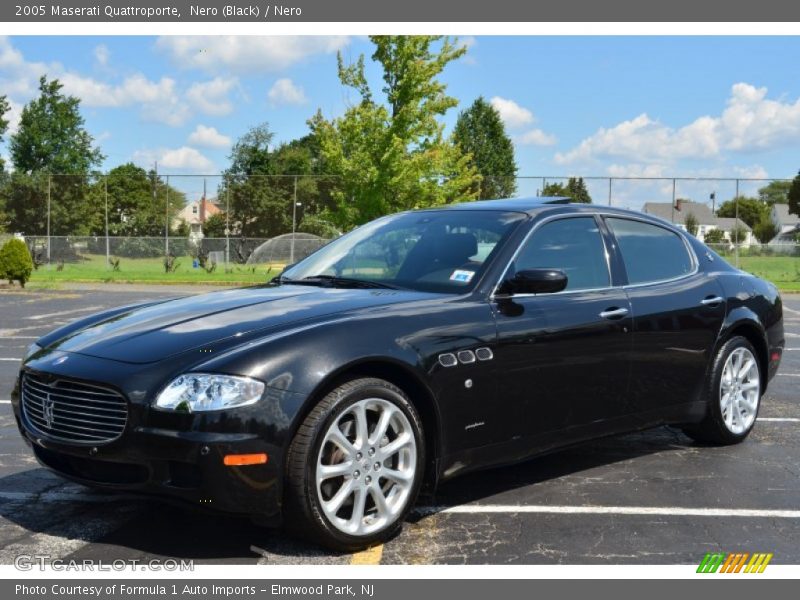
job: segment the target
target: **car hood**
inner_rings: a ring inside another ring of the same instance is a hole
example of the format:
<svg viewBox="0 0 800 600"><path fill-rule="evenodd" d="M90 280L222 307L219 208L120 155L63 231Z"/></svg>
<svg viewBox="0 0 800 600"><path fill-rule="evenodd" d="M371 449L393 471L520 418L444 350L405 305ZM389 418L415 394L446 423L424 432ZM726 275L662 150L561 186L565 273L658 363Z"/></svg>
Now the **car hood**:
<svg viewBox="0 0 800 600"><path fill-rule="evenodd" d="M305 322L311 323L329 316L429 298L434 294L398 290L320 288L292 285L261 287L229 290L176 299L125 311L86 326L50 344L47 348L130 363L153 363L186 351L211 352L222 348L209 346L242 343L260 335Z"/></svg>

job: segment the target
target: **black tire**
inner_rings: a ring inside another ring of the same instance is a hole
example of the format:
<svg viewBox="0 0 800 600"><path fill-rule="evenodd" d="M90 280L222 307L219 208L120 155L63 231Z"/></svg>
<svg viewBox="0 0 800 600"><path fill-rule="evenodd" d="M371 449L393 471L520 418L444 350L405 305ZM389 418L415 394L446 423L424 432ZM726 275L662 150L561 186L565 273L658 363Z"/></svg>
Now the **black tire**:
<svg viewBox="0 0 800 600"><path fill-rule="evenodd" d="M738 444L745 440L752 430L757 418L763 387L763 375L757 351L747 339L741 336L734 336L722 345L714 358L703 392L703 396L707 403L707 412L705 417L700 423L684 426L683 431L690 437L699 442L720 445L727 445ZM752 422L742 433L736 433L730 430L725 424L720 403L720 388L723 369L728 358L737 348L745 348L756 358L755 363L758 370L761 386L758 392L758 399L754 417Z"/></svg>
<svg viewBox="0 0 800 600"><path fill-rule="evenodd" d="M422 423L417 412L407 396L402 390L385 380L374 378L360 378L342 384L326 395L311 411L301 425L291 443L287 457L285 516L286 527L291 532L313 542L337 551L351 552L361 550L386 541L398 533L408 513L414 507L424 476L425 453ZM325 434L338 417L359 401L376 398L390 402L404 414L411 426L416 444L416 463L413 482L404 507L393 523L374 533L355 536L342 532L330 522L321 507L316 482L316 463Z"/></svg>

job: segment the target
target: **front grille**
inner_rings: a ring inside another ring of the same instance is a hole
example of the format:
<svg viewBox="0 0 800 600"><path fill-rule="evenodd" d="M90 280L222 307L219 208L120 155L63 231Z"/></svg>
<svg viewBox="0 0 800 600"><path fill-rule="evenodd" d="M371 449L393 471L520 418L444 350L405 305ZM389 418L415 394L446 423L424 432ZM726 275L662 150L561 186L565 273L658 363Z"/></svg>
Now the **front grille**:
<svg viewBox="0 0 800 600"><path fill-rule="evenodd" d="M127 404L125 398L114 390L101 386L60 379L49 382L41 378L27 374L22 379L22 405L23 413L32 428L49 438L62 441L93 444L109 442L119 437L123 432L127 419Z"/></svg>

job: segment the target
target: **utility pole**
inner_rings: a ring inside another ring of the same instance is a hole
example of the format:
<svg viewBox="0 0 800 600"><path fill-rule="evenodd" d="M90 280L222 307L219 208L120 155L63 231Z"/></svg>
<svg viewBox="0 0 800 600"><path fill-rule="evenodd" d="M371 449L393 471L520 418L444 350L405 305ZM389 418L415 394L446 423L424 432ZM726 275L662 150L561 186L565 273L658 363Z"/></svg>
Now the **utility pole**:
<svg viewBox="0 0 800 600"><path fill-rule="evenodd" d="M712 212L715 216L716 215L715 204L716 195L715 191L712 191L710 195L710 199L712 202Z"/></svg>
<svg viewBox="0 0 800 600"><path fill-rule="evenodd" d="M47 255L48 269L50 268L51 258L51 185L52 175L48 173L47 201Z"/></svg>
<svg viewBox="0 0 800 600"><path fill-rule="evenodd" d="M107 179L107 175L104 179L104 188L105 210L105 226L106 248L106 269L110 268L110 255L109 232L108 205L108 198Z"/></svg>
<svg viewBox="0 0 800 600"><path fill-rule="evenodd" d="M168 175L166 178L166 186L165 213L165 258L169 256L169 231L170 227L169 218L170 185L170 179Z"/></svg>
<svg viewBox="0 0 800 600"><path fill-rule="evenodd" d="M295 175L294 178L293 206L292 229L292 235L290 247L290 264L294 264L295 239L296 223L296 214L297 208L300 203L297 202L297 175Z"/></svg>
<svg viewBox="0 0 800 600"><path fill-rule="evenodd" d="M676 200L676 180L674 177L672 180L672 215L671 222L675 225L675 212L676 206L675 208Z"/></svg>
<svg viewBox="0 0 800 600"><path fill-rule="evenodd" d="M739 179L736 179L735 184L736 184L735 191L735 221L733 230L736 234L736 240L734 244L735 254L735 266L739 269L739 238L740 234L739 225Z"/></svg>
<svg viewBox="0 0 800 600"><path fill-rule="evenodd" d="M229 185L226 185L226 209L225 213L226 219L225 236L226 240L225 263L225 272L227 273L229 265L229 254L230 218L230 192Z"/></svg>

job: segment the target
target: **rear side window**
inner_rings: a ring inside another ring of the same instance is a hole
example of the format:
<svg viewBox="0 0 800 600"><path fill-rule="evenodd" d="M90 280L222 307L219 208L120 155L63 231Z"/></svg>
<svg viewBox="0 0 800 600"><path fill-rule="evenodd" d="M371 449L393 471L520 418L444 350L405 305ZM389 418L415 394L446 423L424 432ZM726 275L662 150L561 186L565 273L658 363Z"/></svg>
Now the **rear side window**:
<svg viewBox="0 0 800 600"><path fill-rule="evenodd" d="M609 274L604 245L594 217L573 217L560 219L546 223L536 230L515 261L515 271L538 268L546 268L562 270L566 273L568 280L566 290L570 291L574 290L604 288L610 285Z"/></svg>
<svg viewBox="0 0 800 600"><path fill-rule="evenodd" d="M673 279L690 273L693 269L693 262L685 243L679 235L662 227L638 221L616 218L607 218L606 221L617 240L625 265L629 284L638 284Z"/></svg>

